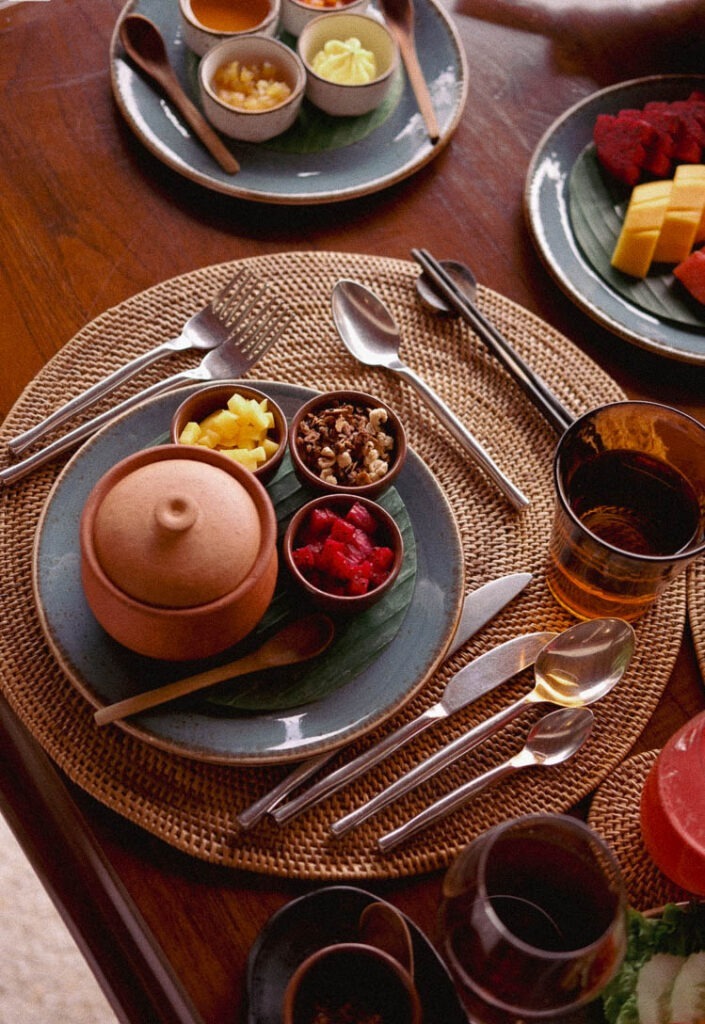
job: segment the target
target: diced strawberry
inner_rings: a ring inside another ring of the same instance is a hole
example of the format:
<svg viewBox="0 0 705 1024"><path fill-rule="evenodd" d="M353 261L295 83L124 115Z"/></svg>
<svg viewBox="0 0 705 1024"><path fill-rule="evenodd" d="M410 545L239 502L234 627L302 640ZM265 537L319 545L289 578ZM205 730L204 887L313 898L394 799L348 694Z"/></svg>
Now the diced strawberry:
<svg viewBox="0 0 705 1024"><path fill-rule="evenodd" d="M309 570L315 568L318 559L319 551L315 550L312 545L307 544L292 551L292 557L295 563L300 570L305 573Z"/></svg>
<svg viewBox="0 0 705 1024"><path fill-rule="evenodd" d="M342 519L337 516L332 525L330 532L331 537L347 544L351 544L355 538L356 529L355 525L348 520Z"/></svg>
<svg viewBox="0 0 705 1024"><path fill-rule="evenodd" d="M394 559L394 553L391 548L384 546L376 546L371 554L371 561L374 567L379 570L386 571L391 567Z"/></svg>
<svg viewBox="0 0 705 1024"><path fill-rule="evenodd" d="M323 507L312 509L307 519L307 526L308 532L311 537L321 536L329 532L333 524L338 517L333 510Z"/></svg>
<svg viewBox="0 0 705 1024"><path fill-rule="evenodd" d="M374 542L367 532L359 528L355 528L354 534L351 543L351 547L353 547L360 558L368 557L374 548Z"/></svg>
<svg viewBox="0 0 705 1024"><path fill-rule="evenodd" d="M345 518L350 522L361 529L371 537L373 537L377 528L377 523L372 513L368 511L367 507L358 502L354 502L348 511Z"/></svg>
<svg viewBox="0 0 705 1024"><path fill-rule="evenodd" d="M593 136L599 161L607 171L619 180L632 187L638 183L641 178L649 147L653 146L657 138L656 129L643 119L635 119L606 114L599 114L596 119Z"/></svg>
<svg viewBox="0 0 705 1024"><path fill-rule="evenodd" d="M674 268L673 273L697 301L705 304L705 248L694 251L682 262Z"/></svg>
<svg viewBox="0 0 705 1024"><path fill-rule="evenodd" d="M357 575L348 582L347 593L350 596L360 596L368 592L370 585L370 579Z"/></svg>

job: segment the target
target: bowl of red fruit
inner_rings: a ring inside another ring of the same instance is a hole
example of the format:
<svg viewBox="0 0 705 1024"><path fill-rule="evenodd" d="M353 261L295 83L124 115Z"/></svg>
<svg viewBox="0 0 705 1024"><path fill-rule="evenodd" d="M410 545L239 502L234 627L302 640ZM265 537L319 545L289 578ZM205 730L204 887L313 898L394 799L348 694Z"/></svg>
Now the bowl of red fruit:
<svg viewBox="0 0 705 1024"><path fill-rule="evenodd" d="M407 442L404 428L397 414L383 401L365 392L350 390L338 390L324 393L311 398L298 409L289 426L289 447L292 464L298 479L307 488L315 492L333 494L346 492L367 498L376 498L391 485L401 470L407 453Z"/></svg>
<svg viewBox="0 0 705 1024"><path fill-rule="evenodd" d="M316 607L329 613L346 615L363 611L380 600L391 589L399 574L403 562L404 548L401 532L391 515L381 506L369 499L349 494L320 495L301 506L293 516L284 534L282 555L292 577Z"/></svg>

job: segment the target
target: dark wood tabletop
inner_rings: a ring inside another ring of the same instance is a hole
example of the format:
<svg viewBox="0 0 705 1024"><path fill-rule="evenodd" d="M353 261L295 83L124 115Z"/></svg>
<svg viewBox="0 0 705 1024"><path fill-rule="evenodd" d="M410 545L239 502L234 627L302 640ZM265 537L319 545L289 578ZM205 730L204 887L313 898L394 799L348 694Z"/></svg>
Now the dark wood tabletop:
<svg viewBox="0 0 705 1024"><path fill-rule="evenodd" d="M598 89L637 75L701 70L705 11L693 2L643 3L645 17L619 12L630 5L459 0L448 8L463 41L471 79L467 106L451 143L417 174L380 193L339 203L298 206L253 203L219 194L187 181L151 156L123 121L111 95L108 68L109 39L122 6L119 0L52 0L22 4L0 11L0 253L0 355L0 414L4 417L32 377L88 321L143 289L199 267L247 256L298 250L345 251L408 259L412 246L424 246L440 257L465 258L481 282L527 308L567 336L619 382L629 396L670 403L705 421L705 367L666 358L615 337L575 307L550 278L531 242L521 207L524 178L534 148L551 123L574 103ZM0 698L0 805L110 997L119 1020L132 1024L229 1023L241 1016L246 958L254 939L271 914L312 885L218 868L187 857L114 814L64 778ZM691 637L687 633L665 696L634 750L659 748L681 723L705 706L705 697ZM441 877L435 875L373 885L432 936Z"/></svg>

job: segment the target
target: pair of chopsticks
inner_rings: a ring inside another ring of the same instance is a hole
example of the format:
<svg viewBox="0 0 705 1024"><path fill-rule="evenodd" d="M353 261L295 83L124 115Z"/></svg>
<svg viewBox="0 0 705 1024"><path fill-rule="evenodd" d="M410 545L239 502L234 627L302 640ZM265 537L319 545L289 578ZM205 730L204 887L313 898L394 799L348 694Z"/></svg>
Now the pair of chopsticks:
<svg viewBox="0 0 705 1024"><path fill-rule="evenodd" d="M411 249L412 255L437 290L454 310L463 317L487 347L515 379L532 402L560 436L572 423L575 418L561 403L544 382L523 360L498 330L460 290L441 264L424 249Z"/></svg>

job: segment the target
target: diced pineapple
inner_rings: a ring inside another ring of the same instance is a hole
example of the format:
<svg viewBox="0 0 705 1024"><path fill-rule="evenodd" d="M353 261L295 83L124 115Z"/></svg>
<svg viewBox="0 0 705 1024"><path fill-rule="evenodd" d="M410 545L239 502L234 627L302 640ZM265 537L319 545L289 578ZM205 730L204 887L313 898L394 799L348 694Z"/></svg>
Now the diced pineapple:
<svg viewBox="0 0 705 1024"><path fill-rule="evenodd" d="M213 430L201 428L201 433L196 443L201 446L211 449L216 448L220 442L220 436Z"/></svg>
<svg viewBox="0 0 705 1024"><path fill-rule="evenodd" d="M195 444L197 443L201 433L201 427L197 422L191 421L185 425L179 437L179 443L186 444Z"/></svg>
<svg viewBox="0 0 705 1024"><path fill-rule="evenodd" d="M239 463L249 470L254 472L261 465L266 461L265 453L263 448L259 447L252 449L244 449L240 448L226 449L220 449L220 453Z"/></svg>
<svg viewBox="0 0 705 1024"><path fill-rule="evenodd" d="M279 448L279 443L270 438L266 437L262 441L262 446L267 459L271 458Z"/></svg>
<svg viewBox="0 0 705 1024"><path fill-rule="evenodd" d="M670 197L672 182L668 180L642 183L633 189L621 231L611 261L615 268L631 276L642 278L646 276L651 264Z"/></svg>
<svg viewBox="0 0 705 1024"><path fill-rule="evenodd" d="M681 164L675 170L669 201L653 255L653 262L679 263L687 257L693 246L705 207L705 165L693 165Z"/></svg>
<svg viewBox="0 0 705 1024"><path fill-rule="evenodd" d="M227 409L221 409L209 415L202 422L200 427L204 430L211 430L220 436L221 442L231 442L238 436L240 429L240 421L238 417Z"/></svg>

